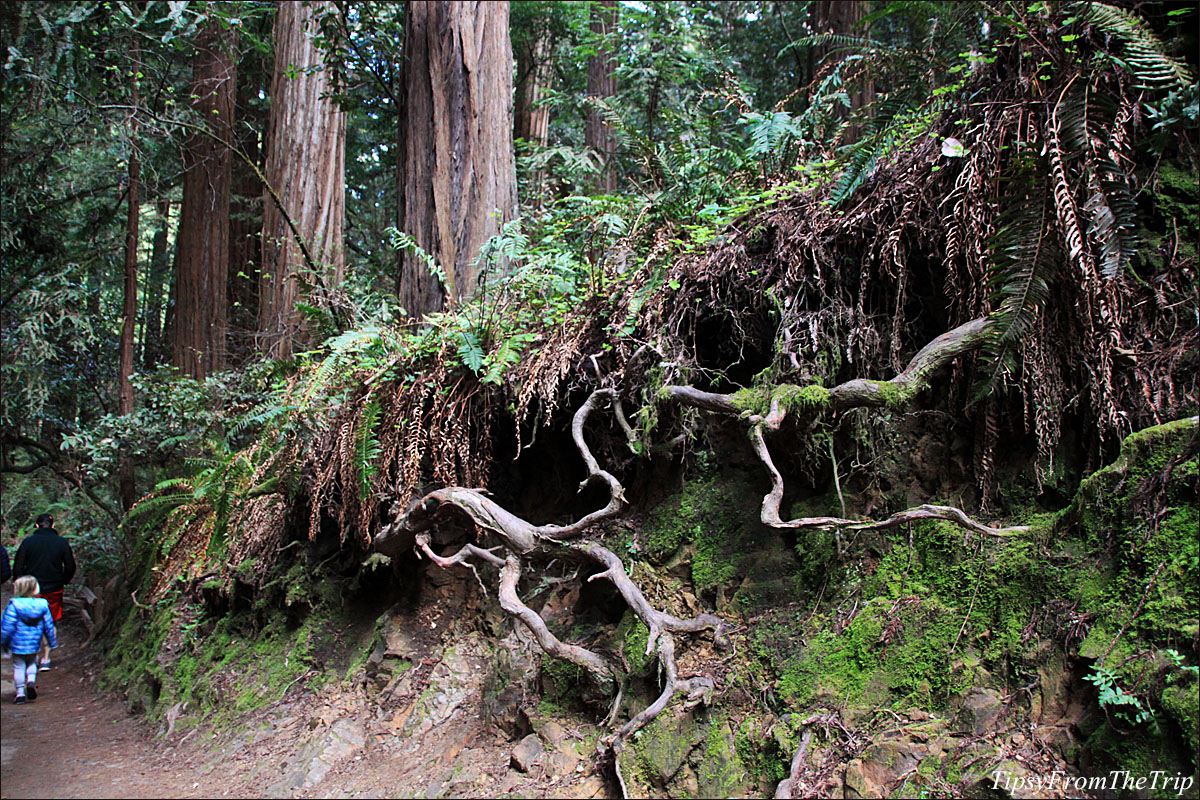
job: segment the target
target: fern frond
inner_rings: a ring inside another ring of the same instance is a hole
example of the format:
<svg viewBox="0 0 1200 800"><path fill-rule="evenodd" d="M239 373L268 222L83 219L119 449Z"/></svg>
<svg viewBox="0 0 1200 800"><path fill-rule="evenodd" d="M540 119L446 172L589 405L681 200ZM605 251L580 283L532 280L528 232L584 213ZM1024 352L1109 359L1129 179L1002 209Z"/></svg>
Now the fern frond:
<svg viewBox="0 0 1200 800"><path fill-rule="evenodd" d="M461 362L475 373L479 373L483 365L484 353L478 338L472 330L459 330L458 335L460 340L457 351Z"/></svg>
<svg viewBox="0 0 1200 800"><path fill-rule="evenodd" d="M989 282L996 311L992 315L993 326L988 339L980 350L981 379L973 390L977 400L994 392L1014 367L1016 350L1030 333L1050 297L1051 288L1061 257L1061 251L1056 238L1051 235L1051 226L1054 215L1040 173L1044 171L1040 162L1028 164L1019 179L1025 183L1022 199L1005 208L1000 215L995 232L987 244L990 253Z"/></svg>
<svg viewBox="0 0 1200 800"><path fill-rule="evenodd" d="M905 148L929 129L947 107L947 101L940 96L921 104L912 103L906 98L892 98L877 105L875 116L864 124L860 138L850 148L844 170L835 182L828 202L836 207L850 197L867 179L878 164Z"/></svg>
<svg viewBox="0 0 1200 800"><path fill-rule="evenodd" d="M1142 88L1181 88L1190 85L1194 80L1188 68L1183 62L1169 54L1165 46L1138 16L1129 10L1098 2L1079 3L1075 8L1080 19L1087 21L1104 33L1124 42L1124 61Z"/></svg>
<svg viewBox="0 0 1200 800"><path fill-rule="evenodd" d="M376 430L381 414L381 403L377 396L372 395L364 407L355 435L354 462L360 500L366 500L370 492L372 479L376 472L375 462L380 455L380 446Z"/></svg>

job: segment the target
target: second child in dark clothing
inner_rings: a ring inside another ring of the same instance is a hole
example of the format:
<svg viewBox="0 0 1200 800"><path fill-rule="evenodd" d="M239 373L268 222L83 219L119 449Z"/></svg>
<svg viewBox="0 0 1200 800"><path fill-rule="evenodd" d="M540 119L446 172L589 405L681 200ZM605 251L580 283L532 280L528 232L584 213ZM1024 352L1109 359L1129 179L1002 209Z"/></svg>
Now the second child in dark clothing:
<svg viewBox="0 0 1200 800"><path fill-rule="evenodd" d="M33 575L40 587L40 596L48 601L53 620L57 624L62 616L62 605L63 587L74 577L76 565L69 542L54 529L52 515L42 514L36 520L37 526L34 533L21 542L14 559L13 572L17 575ZM43 644L41 661L41 669L50 669L49 642Z"/></svg>

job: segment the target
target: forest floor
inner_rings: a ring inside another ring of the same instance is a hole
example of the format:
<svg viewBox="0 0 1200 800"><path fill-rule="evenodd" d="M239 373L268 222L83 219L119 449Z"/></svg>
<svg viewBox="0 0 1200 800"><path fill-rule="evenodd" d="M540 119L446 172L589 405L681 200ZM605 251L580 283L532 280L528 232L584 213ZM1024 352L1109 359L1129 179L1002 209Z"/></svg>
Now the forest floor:
<svg viewBox="0 0 1200 800"><path fill-rule="evenodd" d="M97 654L86 645L87 631L69 607L59 630L60 647L53 652L53 669L38 674L38 699L22 705L13 704L12 660L7 656L0 665L0 799L41 798L339 797L601 797L611 794L593 759L557 757L548 749L528 771L517 771L510 762L515 745L485 725L471 691L464 686L459 706L430 729L401 736L380 735L378 722L362 724L361 705L348 693L338 692L294 700L255 712L241 735L213 733L203 725L187 733L164 736L143 718L130 712L115 694L103 692L96 682L103 668ZM12 588L5 586L0 605L6 604Z"/></svg>

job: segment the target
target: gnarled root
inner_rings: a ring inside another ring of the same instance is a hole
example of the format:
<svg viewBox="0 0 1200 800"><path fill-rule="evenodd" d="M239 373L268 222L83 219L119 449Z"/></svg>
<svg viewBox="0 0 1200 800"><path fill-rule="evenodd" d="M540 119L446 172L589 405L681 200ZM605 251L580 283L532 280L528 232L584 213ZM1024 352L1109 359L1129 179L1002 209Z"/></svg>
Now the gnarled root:
<svg viewBox="0 0 1200 800"><path fill-rule="evenodd" d="M463 566L472 570L483 587L475 562L481 562L499 568L498 600L505 612L524 623L544 652L582 667L602 684L615 686L617 700L607 724L613 724L627 676L619 666L594 651L559 640L550 630L541 616L522 602L517 587L529 558L565 549L601 565L604 570L588 578L610 580L634 613L650 630L646 655L655 652L665 683L661 695L606 740L615 757L629 737L657 716L678 693L685 693L688 705L709 701L716 682L709 676L678 677L673 633L694 633L712 629L717 647L727 646L725 621L709 613L690 619L681 619L653 608L626 573L619 557L596 542L585 541L569 544L567 540L578 538L589 526L616 515L624 501L623 488L614 476L601 469L585 443L582 430L589 414L604 399L610 400L619 414L616 392L610 388L595 390L573 418L572 436L589 471L581 487L594 479L604 482L610 489L609 504L571 524L535 526L501 507L478 490L460 487L448 487L428 493L410 505L402 517L391 522L386 536L377 537L377 543L399 538L402 531L412 536L415 550L441 567ZM429 531L447 511L455 511L500 538L501 544L490 549L468 543L450 556L433 552ZM629 434L627 423L621 426Z"/></svg>
<svg viewBox="0 0 1200 800"><path fill-rule="evenodd" d="M882 521L868 521L831 517L807 517L789 520L781 519L780 508L784 491L783 479L773 461L765 440L765 433L777 431L788 414L780 405L778 397L773 397L767 415L747 414L732 396L702 391L690 386L666 386L661 393L663 397L677 403L718 413L745 417L750 424L750 438L754 451L769 473L772 485L761 506L760 519L767 526L778 529L807 529L830 530L838 534L844 530L854 531L881 530L919 519L940 519L953 522L973 532L996 537L1002 537L1029 530L1027 526L996 528L983 525L956 507L927 504L901 511ZM861 407L883 407L903 404L928 385L932 375L955 357L978 347L985 341L991 321L982 317L964 324L935 338L916 354L903 371L889 381L850 380L828 390L829 408L839 410Z"/></svg>

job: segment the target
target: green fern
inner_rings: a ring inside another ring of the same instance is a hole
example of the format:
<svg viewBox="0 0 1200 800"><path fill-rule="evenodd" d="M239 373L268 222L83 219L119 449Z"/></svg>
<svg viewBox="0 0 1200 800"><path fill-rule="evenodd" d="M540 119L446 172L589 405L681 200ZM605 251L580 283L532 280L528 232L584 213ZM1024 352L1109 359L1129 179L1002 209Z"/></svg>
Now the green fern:
<svg viewBox="0 0 1200 800"><path fill-rule="evenodd" d="M375 463L380 453L380 447L377 435L377 429L381 413L381 405L378 397L372 395L364 407L360 421L355 433L354 463L360 501L366 500L370 493L372 480L376 473Z"/></svg>
<svg viewBox="0 0 1200 800"><path fill-rule="evenodd" d="M907 98L893 98L876 104L873 118L865 122L859 139L851 145L844 156L845 166L832 188L829 203L835 207L839 206L862 186L881 162L906 148L919 136L926 133L947 107L947 102L940 96L920 105L911 104Z"/></svg>
<svg viewBox="0 0 1200 800"><path fill-rule="evenodd" d="M1195 81L1185 63L1167 53L1166 47L1138 16L1128 10L1103 3L1088 2L1076 4L1070 9L1081 19L1093 25L1104 33L1124 42L1124 62L1143 88L1185 88Z"/></svg>
<svg viewBox="0 0 1200 800"><path fill-rule="evenodd" d="M487 366L486 373L483 378L483 382L498 385L502 383L503 375L507 369L518 362L525 347L535 336L529 333L519 333L502 341L498 349L493 353L489 354L486 360Z"/></svg>
<svg viewBox="0 0 1200 800"><path fill-rule="evenodd" d="M477 374L481 371L484 360L484 353L478 338L472 330L458 330L459 343L457 351L460 361L472 371Z"/></svg>
<svg viewBox="0 0 1200 800"><path fill-rule="evenodd" d="M1024 187L1014 187L1014 194L1020 192L1022 199L1005 208L998 221L997 230L987 244L992 255L989 283L997 309L992 315L992 332L980 351L983 379L974 387L977 400L993 392L1012 369L1015 350L1029 334L1050 297L1051 289L1062 255L1060 244L1051 234L1054 215L1042 176L1041 161L1030 159L1022 170Z"/></svg>

